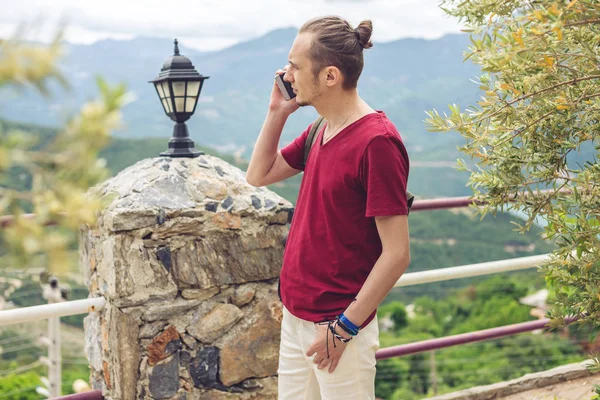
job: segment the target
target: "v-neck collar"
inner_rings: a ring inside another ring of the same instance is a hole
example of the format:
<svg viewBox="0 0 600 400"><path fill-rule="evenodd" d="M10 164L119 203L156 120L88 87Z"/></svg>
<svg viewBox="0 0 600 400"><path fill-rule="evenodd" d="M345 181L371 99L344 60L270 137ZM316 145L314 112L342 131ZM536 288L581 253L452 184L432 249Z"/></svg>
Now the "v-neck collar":
<svg viewBox="0 0 600 400"><path fill-rule="evenodd" d="M381 115L381 112L377 111L370 113L366 114L352 123L345 127L327 142L323 143L325 128L326 130L329 121L326 121L317 139L320 148L324 148L334 141L340 136L347 130L351 128L356 124L368 117L372 115Z"/></svg>

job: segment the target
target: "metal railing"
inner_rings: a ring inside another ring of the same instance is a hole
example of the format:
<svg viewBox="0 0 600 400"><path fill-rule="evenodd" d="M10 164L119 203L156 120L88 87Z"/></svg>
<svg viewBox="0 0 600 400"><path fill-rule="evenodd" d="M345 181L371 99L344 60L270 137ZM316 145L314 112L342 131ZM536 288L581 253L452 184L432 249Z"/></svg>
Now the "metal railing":
<svg viewBox="0 0 600 400"><path fill-rule="evenodd" d="M466 196L464 197L442 198L431 199L415 200L411 209L411 211L426 211L444 209L458 208L462 208L467 207L472 204L483 204L480 202L475 200L471 197Z"/></svg>
<svg viewBox="0 0 600 400"><path fill-rule="evenodd" d="M8 310L0 311L0 326L16 324L25 322L38 321L41 319L47 319L55 317L61 317L82 314L100 310L105 306L105 300L103 297L98 297L50 304L19 308Z"/></svg>
<svg viewBox="0 0 600 400"><path fill-rule="evenodd" d="M496 339L522 333L545 329L550 320L548 319L542 319L531 321L494 328L460 334L401 345L380 349L375 355L378 360L441 349L463 344L468 344L488 340ZM572 318L567 321L572 321Z"/></svg>
<svg viewBox="0 0 600 400"><path fill-rule="evenodd" d="M432 339L408 344L390 347L379 350L376 355L376 359L384 359L429 351L464 344L472 343L485 340L489 340L544 328L550 320L547 319L532 321L472 332L445 337Z"/></svg>
<svg viewBox="0 0 600 400"><path fill-rule="evenodd" d="M400 287L457 279L486 275L495 273L515 271L536 267L549 259L549 254L540 255L517 258L453 267L410 273L405 273L393 287Z"/></svg>
<svg viewBox="0 0 600 400"><path fill-rule="evenodd" d="M94 390L90 391L81 393L68 395L60 397L55 398L55 399L66 400L104 400L103 396L102 391L98 390Z"/></svg>

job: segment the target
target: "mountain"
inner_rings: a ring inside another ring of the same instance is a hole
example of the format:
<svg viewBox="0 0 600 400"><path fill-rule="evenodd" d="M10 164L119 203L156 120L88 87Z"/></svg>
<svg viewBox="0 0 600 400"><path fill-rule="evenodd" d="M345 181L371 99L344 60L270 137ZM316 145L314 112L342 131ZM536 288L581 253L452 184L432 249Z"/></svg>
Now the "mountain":
<svg viewBox="0 0 600 400"><path fill-rule="evenodd" d="M478 87L468 80L478 74L478 68L462 61L462 55L469 43L467 35L449 35L437 40L405 39L387 43L378 43L365 53L365 67L359 86L361 93L375 108L384 110L401 131L414 154L426 153L422 147L433 142L438 146L457 139L442 135L434 139L423 129L424 110L435 108L445 109L450 102L474 102ZM55 87L52 99L40 100L38 93L5 91L0 95L1 117L12 120L55 126L60 124L83 101L95 95L95 76L99 74L112 83L125 82L138 99L125 109L125 118L129 127L118 135L129 137L169 136L173 125L163 113L152 85L147 82L157 75L164 61L173 53L173 43L169 39L139 38L128 41L105 40L89 45L66 45L67 54L62 63L62 70L73 86L69 92ZM190 131L195 140L209 146L236 148L243 146L250 148L265 116L274 71L286 64L288 52L297 32L295 27L273 31L263 36L219 51L199 52L181 45L181 52L190 58L200 73L210 76L204 87L196 114L190 121ZM291 140L310 123L314 116L314 110L308 109L295 113L284 133L284 140Z"/></svg>

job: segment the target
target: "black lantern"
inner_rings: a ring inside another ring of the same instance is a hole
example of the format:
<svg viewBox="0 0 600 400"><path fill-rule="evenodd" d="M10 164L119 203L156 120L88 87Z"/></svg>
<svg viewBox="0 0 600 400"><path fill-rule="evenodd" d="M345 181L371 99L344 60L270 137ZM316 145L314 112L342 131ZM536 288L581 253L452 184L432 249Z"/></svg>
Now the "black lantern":
<svg viewBox="0 0 600 400"><path fill-rule="evenodd" d="M151 81L154 85L165 112L175 123L173 135L168 144L168 150L160 154L161 156L176 157L196 157L204 153L195 149L194 142L190 139L187 127L185 123L194 113L204 80L209 78L198 73L188 58L180 54L177 39L175 39L174 54L164 64L157 78Z"/></svg>

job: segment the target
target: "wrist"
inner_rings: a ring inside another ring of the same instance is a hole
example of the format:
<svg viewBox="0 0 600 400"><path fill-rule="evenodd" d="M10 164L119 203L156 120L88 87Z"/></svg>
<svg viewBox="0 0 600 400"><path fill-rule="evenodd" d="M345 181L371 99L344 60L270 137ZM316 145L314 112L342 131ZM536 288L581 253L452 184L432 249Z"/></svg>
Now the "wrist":
<svg viewBox="0 0 600 400"><path fill-rule="evenodd" d="M291 114L291 112L280 107L270 106L268 111L268 115L266 116L276 119L280 119L284 121L284 123Z"/></svg>
<svg viewBox="0 0 600 400"><path fill-rule="evenodd" d="M372 307L372 305L361 303L355 298L348 306L343 312L344 316L356 326L360 329L367 320L373 313L375 311Z"/></svg>

